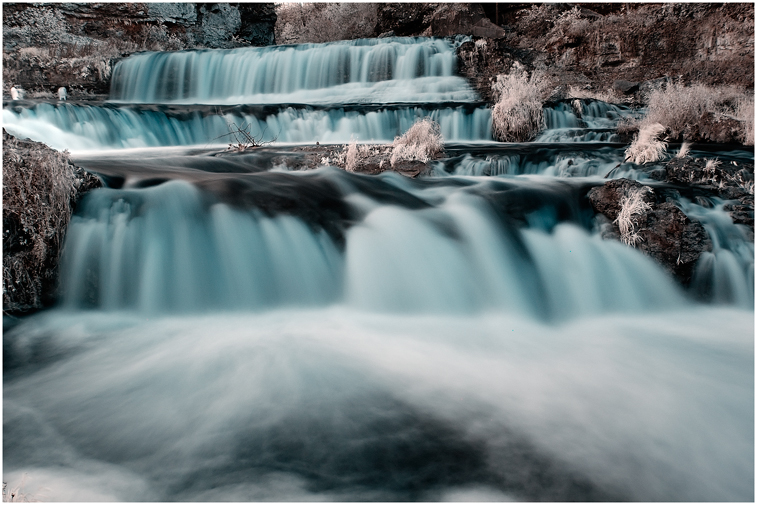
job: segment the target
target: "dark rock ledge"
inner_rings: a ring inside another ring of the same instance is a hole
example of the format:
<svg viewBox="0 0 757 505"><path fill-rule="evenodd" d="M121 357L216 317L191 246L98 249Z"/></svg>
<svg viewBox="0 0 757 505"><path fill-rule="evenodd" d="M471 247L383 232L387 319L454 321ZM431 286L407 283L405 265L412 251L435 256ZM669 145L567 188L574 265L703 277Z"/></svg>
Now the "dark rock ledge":
<svg viewBox="0 0 757 505"><path fill-rule="evenodd" d="M665 184L655 186L651 192L643 192L643 199L651 208L637 217L636 228L640 240L634 246L658 262L685 286L689 286L695 265L702 253L712 250L712 242L701 223L685 215L674 201L682 195L706 206L712 196L726 201L724 208L730 215L734 223L745 225L752 240L754 239L754 164L735 162L717 164L706 160L686 157L672 159L665 164L664 170L655 171L660 182ZM631 191L643 189L646 185L627 179L615 179L590 190L587 196L603 229L603 239L620 239L621 234L616 220L621 209L621 199Z"/></svg>

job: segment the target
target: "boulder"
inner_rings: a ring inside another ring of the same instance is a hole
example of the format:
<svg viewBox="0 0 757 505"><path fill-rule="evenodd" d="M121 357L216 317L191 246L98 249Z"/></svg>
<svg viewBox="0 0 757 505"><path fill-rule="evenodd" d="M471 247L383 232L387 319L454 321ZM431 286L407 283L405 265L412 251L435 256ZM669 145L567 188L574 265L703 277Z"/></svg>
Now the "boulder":
<svg viewBox="0 0 757 505"><path fill-rule="evenodd" d="M377 35L392 31L396 36L416 36L421 34L429 27L431 16L440 4L418 3L386 3L379 4L377 12L377 22L375 33Z"/></svg>
<svg viewBox="0 0 757 505"><path fill-rule="evenodd" d="M21 313L42 308L54 302L58 273L58 262L69 220L80 198L87 192L102 185L97 177L70 163L67 154L58 152L38 142L18 140L3 131L3 309L5 313Z"/></svg>
<svg viewBox="0 0 757 505"><path fill-rule="evenodd" d="M613 89L614 89L624 94L633 94L639 91L639 83L625 80L616 80L613 84Z"/></svg>
<svg viewBox="0 0 757 505"><path fill-rule="evenodd" d="M649 256L655 259L685 286L689 285L693 272L694 267L702 253L712 250L712 243L706 231L700 222L690 219L673 202L665 202L654 207L646 216L646 220L641 226L639 233L643 240L636 247Z"/></svg>
<svg viewBox="0 0 757 505"><path fill-rule="evenodd" d="M484 11L480 4L463 4L452 3L444 4L435 11L431 17L430 28L431 35L439 37L454 36L460 34L467 34L481 37L500 38L506 35L505 30L497 26L486 18Z"/></svg>
<svg viewBox="0 0 757 505"><path fill-rule="evenodd" d="M637 232L641 240L635 244L636 248L655 260L668 271L685 287L691 282L694 266L703 252L712 250L712 243L702 224L689 218L671 201L658 201L659 196L652 192L642 192L644 202L650 205L652 209L637 217ZM621 200L628 192L644 188L640 182L624 179L617 179L591 189L587 196L594 210L604 217L598 221L600 225L609 229L602 234L604 238L617 238L621 236L616 220L621 209Z"/></svg>

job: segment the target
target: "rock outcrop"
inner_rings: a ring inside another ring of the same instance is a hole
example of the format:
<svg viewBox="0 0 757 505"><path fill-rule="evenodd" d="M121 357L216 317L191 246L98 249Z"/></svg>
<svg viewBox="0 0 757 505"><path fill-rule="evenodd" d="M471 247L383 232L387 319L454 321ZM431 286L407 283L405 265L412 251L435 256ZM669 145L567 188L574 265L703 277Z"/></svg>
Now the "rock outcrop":
<svg viewBox="0 0 757 505"><path fill-rule="evenodd" d="M688 285L691 280L694 267L701 254L712 249L712 243L701 223L688 217L671 201L664 197L664 191L645 192L643 198L651 208L637 216L635 224L639 239L635 247L658 262L684 285ZM617 222L622 206L623 197L632 191L645 188L640 182L624 179L616 179L590 190L587 196L594 210L604 217L603 238L616 239L621 235Z"/></svg>
<svg viewBox="0 0 757 505"><path fill-rule="evenodd" d="M58 262L69 219L78 201L86 192L102 184L97 177L70 163L67 153L61 153L37 142L18 140L3 131L3 313L19 313L41 308L51 303L56 289L58 274Z"/></svg>
<svg viewBox="0 0 757 505"><path fill-rule="evenodd" d="M66 87L73 98L107 94L112 68L119 58L134 52L148 50L176 50L202 48L223 48L270 45L274 43L275 8L273 3L81 3L43 4L12 3L3 5L4 62L3 75L5 94L14 84L43 97L56 91L58 87Z"/></svg>
<svg viewBox="0 0 757 505"><path fill-rule="evenodd" d="M542 70L553 79L555 87L568 84L587 90L617 90L618 95L632 97L641 104L650 90L666 81L680 77L685 82L698 82L710 85L732 85L745 89L754 86L754 5L747 4L591 4L592 10L580 5L566 4L499 4L499 23L506 33L500 38L481 38L461 47L461 74L475 77L474 82L482 96L488 97L490 84L497 73L507 73L515 62L527 70Z"/></svg>
<svg viewBox="0 0 757 505"><path fill-rule="evenodd" d="M354 147L357 151L353 161L348 163L348 154L349 145L344 146L307 146L295 148L293 152L302 154L298 156L281 156L273 159L274 164L284 165L290 170L309 170L328 165L338 167L354 173L369 175L377 175L384 172L393 171L413 179L432 170L430 163L417 160L401 160L391 163L393 145L363 145Z"/></svg>

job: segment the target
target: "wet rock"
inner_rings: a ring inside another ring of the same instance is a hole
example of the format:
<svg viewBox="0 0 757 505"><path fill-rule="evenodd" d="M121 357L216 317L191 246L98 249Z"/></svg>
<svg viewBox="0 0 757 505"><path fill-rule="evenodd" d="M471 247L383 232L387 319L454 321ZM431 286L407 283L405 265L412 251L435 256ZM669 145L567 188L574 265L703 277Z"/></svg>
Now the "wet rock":
<svg viewBox="0 0 757 505"><path fill-rule="evenodd" d="M712 250L712 243L702 224L689 218L672 201L659 201L662 197L654 192L645 191L641 193L644 202L652 208L636 218L636 230L640 238L635 247L655 260L684 285L690 284L694 266L703 252ZM594 210L603 216L598 222L603 238L610 239L619 239L621 234L616 221L621 210L621 200L625 194L645 187L640 182L624 179L617 179L591 189L587 196Z"/></svg>
<svg viewBox="0 0 757 505"><path fill-rule="evenodd" d="M729 213L734 223L745 225L752 229L754 228L754 210L753 195L743 196L736 202L725 204L723 208Z"/></svg>
<svg viewBox="0 0 757 505"><path fill-rule="evenodd" d="M613 84L613 89L614 89L624 94L633 94L639 90L639 83L623 80L616 80Z"/></svg>
<svg viewBox="0 0 757 505"><path fill-rule="evenodd" d="M384 4L379 4L377 15L376 35L391 31L397 36L416 36L421 34L430 27L431 16L440 4L412 3L405 4L397 3L386 3Z"/></svg>
<svg viewBox="0 0 757 505"><path fill-rule="evenodd" d="M637 181L626 179L614 179L601 186L594 187L588 192L587 196L594 210L604 215L613 221L617 218L621 208L621 200L625 194L634 189L640 189L645 186ZM646 193L642 199L649 204L654 204L655 199L652 193Z"/></svg>
<svg viewBox="0 0 757 505"><path fill-rule="evenodd" d="M674 158L665 164L666 176L667 181L679 184L694 185L704 188L721 198L728 200L751 196L753 201L754 183L754 164L742 162L721 162L715 158L707 159L685 157L681 158Z"/></svg>
<svg viewBox="0 0 757 505"><path fill-rule="evenodd" d="M643 239L636 247L656 260L679 280L685 286L690 283L694 267L700 256L704 252L712 250L712 243L702 224L689 218L672 202L666 202L653 207L652 211L647 213L646 220L640 227L639 234Z"/></svg>
<svg viewBox="0 0 757 505"><path fill-rule="evenodd" d="M696 142L735 143L740 143L742 132L742 127L741 122L733 118L710 112L705 112L699 119L696 124L692 125L680 135L688 140Z"/></svg>

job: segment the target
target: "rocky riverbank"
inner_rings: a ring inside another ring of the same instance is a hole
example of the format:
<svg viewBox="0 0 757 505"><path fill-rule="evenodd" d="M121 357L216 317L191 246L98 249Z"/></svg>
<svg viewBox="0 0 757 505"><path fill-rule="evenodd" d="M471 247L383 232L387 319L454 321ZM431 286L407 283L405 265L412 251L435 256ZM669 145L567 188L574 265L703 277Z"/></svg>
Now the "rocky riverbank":
<svg viewBox="0 0 757 505"><path fill-rule="evenodd" d="M54 300L58 277L58 263L68 223L77 203L85 193L102 185L97 177L72 164L68 158L68 154L53 150L41 143L16 139L3 131L3 313L21 313L36 310L49 304Z"/></svg>

